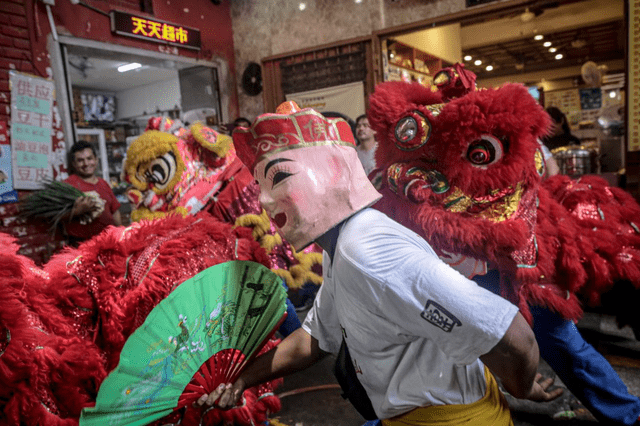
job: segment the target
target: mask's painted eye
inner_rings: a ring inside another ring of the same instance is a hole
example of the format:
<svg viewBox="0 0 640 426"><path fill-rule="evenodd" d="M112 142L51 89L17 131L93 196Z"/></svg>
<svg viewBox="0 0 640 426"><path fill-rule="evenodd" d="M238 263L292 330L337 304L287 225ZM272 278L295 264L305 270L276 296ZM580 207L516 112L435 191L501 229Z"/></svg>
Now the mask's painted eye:
<svg viewBox="0 0 640 426"><path fill-rule="evenodd" d="M482 135L481 137L470 144L467 150L466 158L472 165L479 166L486 166L494 163L501 159L503 155L503 145L501 141L495 137L490 135Z"/></svg>
<svg viewBox="0 0 640 426"><path fill-rule="evenodd" d="M431 132L431 125L429 121L424 115L417 111L413 111L407 116L399 120L395 128L395 143L398 148L404 151L412 151L421 147L427 142Z"/></svg>
<svg viewBox="0 0 640 426"><path fill-rule="evenodd" d="M278 183L282 181L290 176L292 176L292 173L281 171L279 171L274 174L272 182L272 187L276 185Z"/></svg>
<svg viewBox="0 0 640 426"><path fill-rule="evenodd" d="M174 176L177 170L177 164L173 152L168 152L163 155L155 159L146 165L146 167L142 172L141 181L145 181L154 184L154 187L158 190L164 190L169 182Z"/></svg>

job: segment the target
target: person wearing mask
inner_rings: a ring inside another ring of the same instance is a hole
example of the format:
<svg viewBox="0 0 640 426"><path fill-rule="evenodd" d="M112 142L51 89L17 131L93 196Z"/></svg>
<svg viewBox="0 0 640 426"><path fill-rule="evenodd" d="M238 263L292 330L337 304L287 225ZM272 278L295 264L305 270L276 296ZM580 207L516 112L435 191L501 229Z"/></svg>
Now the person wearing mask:
<svg viewBox="0 0 640 426"><path fill-rule="evenodd" d="M76 200L68 218L64 221L67 234L71 245L75 245L98 234L109 225L121 226L120 204L116 198L109 184L103 179L96 176L97 162L96 152L92 144L81 140L71 147L69 154L70 176L64 181L88 195ZM89 221L88 217L96 217Z"/></svg>
<svg viewBox="0 0 640 426"><path fill-rule="evenodd" d="M364 114L357 117L355 128L356 138L358 142L356 149L358 157L360 160L367 175L375 168L375 153L377 145L377 141L375 139L376 132L370 127L368 117Z"/></svg>
<svg viewBox="0 0 640 426"><path fill-rule="evenodd" d="M561 394L561 390L547 391L553 380L542 380L537 373L539 354L533 332L515 306L472 282L442 262L424 239L370 206L381 198L369 181L357 157L353 135L345 121L326 119L311 109L300 110L295 103L284 103L276 113L260 116L250 129L237 129L233 135L239 158L253 171L261 190L260 201L280 232L299 251L314 241L324 249L323 283L302 327L283 340L274 350L256 359L233 384L224 384L196 402L227 408L236 404L245 388L306 368L328 353L337 353L351 375L355 388L361 387L362 393L343 388L356 408L366 419L381 418L384 426L461 424L488 425L512 425L507 402L498 387L495 375L513 396L546 402Z"/></svg>
<svg viewBox="0 0 640 426"><path fill-rule="evenodd" d="M548 149L552 151L558 147L572 145L578 145L582 142L576 136L572 135L566 116L559 108L553 106L546 108L546 111L552 119L551 133L541 141Z"/></svg>

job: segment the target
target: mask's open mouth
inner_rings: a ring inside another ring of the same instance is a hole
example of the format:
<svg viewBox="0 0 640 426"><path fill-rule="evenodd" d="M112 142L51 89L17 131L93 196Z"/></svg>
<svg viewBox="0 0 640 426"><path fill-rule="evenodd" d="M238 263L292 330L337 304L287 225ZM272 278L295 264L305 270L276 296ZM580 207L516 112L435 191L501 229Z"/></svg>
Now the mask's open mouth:
<svg viewBox="0 0 640 426"><path fill-rule="evenodd" d="M287 218L285 213L277 213L273 219L277 227L281 228L282 229L286 223L287 222Z"/></svg>

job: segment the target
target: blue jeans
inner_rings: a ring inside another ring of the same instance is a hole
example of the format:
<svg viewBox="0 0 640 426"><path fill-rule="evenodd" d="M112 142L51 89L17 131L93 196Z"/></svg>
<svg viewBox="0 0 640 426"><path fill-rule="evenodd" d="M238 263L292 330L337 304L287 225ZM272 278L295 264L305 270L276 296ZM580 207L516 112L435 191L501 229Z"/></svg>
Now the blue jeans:
<svg viewBox="0 0 640 426"><path fill-rule="evenodd" d="M539 348L541 357L545 360L567 387L600 422L631 426L637 421L640 415L640 398L630 394L626 386L606 359L590 344L586 342L572 321L564 319L546 308L535 306L530 307L534 322L533 329ZM472 278L482 287L499 295L499 275L497 270L491 270L488 274Z"/></svg>
<svg viewBox="0 0 640 426"><path fill-rule="evenodd" d="M640 415L640 398L629 394L627 387L606 359L590 344L585 341L572 321L566 320L545 308L532 305L531 310L534 320L533 330L539 346L541 356L550 366L567 387L598 420L604 422L612 422L623 425L633 425Z"/></svg>
<svg viewBox="0 0 640 426"><path fill-rule="evenodd" d="M294 306L291 301L287 297L286 301L287 309L287 317L278 330L284 338L291 334L294 331L301 327L301 323L297 313Z"/></svg>

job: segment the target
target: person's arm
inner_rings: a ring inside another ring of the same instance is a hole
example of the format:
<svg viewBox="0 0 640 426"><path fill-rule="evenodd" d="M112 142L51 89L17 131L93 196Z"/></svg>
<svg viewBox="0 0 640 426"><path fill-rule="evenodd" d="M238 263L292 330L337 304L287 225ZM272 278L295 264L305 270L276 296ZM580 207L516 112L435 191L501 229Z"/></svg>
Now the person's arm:
<svg viewBox="0 0 640 426"><path fill-rule="evenodd" d="M561 388L547 393L547 389L553 382L552 378L540 381L541 375L537 374L539 359L539 349L532 330L522 315L518 312L505 334L496 346L487 354L480 356L480 360L499 378L507 391L516 398L527 399L535 401L551 401L563 393Z"/></svg>
<svg viewBox="0 0 640 426"><path fill-rule="evenodd" d="M304 369L314 364L327 354L319 348L318 340L313 337L301 327L283 340L271 351L255 359L232 385L220 386L212 393L199 398L196 404L200 406L204 404L211 405L219 398L216 406L220 408L232 408L240 398L245 389Z"/></svg>
<svg viewBox="0 0 640 426"><path fill-rule="evenodd" d="M554 157L552 155L550 158L546 159L547 177L553 176L559 174L560 170L558 165Z"/></svg>
<svg viewBox="0 0 640 426"><path fill-rule="evenodd" d="M119 210L116 210L113 215L113 221L114 225L118 226L122 226L122 221L121 214Z"/></svg>

